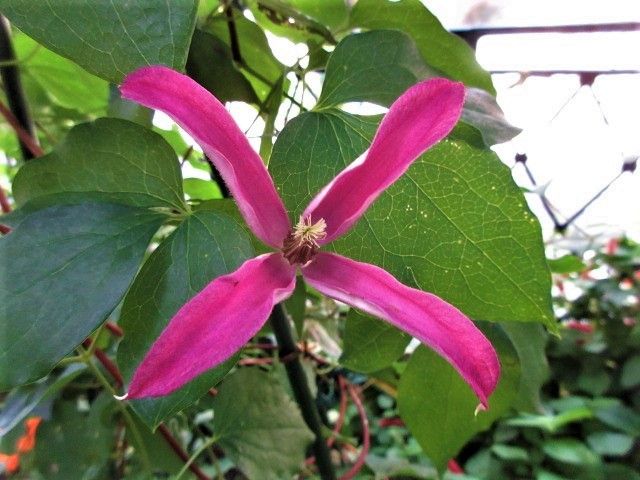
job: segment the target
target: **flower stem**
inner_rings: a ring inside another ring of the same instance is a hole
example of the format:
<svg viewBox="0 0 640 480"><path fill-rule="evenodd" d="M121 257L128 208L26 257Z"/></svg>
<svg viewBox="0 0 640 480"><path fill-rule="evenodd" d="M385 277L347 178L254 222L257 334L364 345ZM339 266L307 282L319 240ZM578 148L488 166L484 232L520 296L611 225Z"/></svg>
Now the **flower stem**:
<svg viewBox="0 0 640 480"><path fill-rule="evenodd" d="M320 475L323 480L334 480L335 476L328 449L322 431L322 425L317 407L308 385L306 376L297 355L299 351L295 342L289 321L282 305L278 304L274 308L270 317L270 321L279 345L279 352L281 359L286 357L289 361L285 362L286 371L296 400L300 408L303 418L315 437L313 448Z"/></svg>

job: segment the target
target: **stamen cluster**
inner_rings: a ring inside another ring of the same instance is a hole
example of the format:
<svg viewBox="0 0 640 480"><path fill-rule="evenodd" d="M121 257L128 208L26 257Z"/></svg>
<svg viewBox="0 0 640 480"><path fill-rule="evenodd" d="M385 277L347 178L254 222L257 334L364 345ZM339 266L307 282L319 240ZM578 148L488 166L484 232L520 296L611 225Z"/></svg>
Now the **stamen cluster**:
<svg viewBox="0 0 640 480"><path fill-rule="evenodd" d="M324 219L319 219L316 223L312 223L311 216L305 218L301 217L299 221L291 233L284 239L282 252L284 256L289 262L292 265L298 264L302 266L306 265L313 259L319 248L318 241L326 236L326 223Z"/></svg>

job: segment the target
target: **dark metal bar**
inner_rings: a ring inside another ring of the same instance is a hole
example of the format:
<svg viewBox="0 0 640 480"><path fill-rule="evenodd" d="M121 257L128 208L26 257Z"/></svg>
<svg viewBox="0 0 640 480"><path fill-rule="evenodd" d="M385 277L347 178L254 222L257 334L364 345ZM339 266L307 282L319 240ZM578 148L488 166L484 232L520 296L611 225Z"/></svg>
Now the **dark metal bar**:
<svg viewBox="0 0 640 480"><path fill-rule="evenodd" d="M485 28L456 29L451 32L461 37L475 49L479 38L485 35L517 34L538 33L589 33L612 32L631 32L640 30L640 22L621 22L617 23L589 24L542 26L505 27Z"/></svg>

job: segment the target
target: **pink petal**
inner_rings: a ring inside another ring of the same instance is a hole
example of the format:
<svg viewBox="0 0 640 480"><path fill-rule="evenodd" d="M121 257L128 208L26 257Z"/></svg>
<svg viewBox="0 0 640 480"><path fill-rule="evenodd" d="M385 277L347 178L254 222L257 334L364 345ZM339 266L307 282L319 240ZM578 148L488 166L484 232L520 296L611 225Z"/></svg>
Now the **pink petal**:
<svg viewBox="0 0 640 480"><path fill-rule="evenodd" d="M322 293L383 319L412 335L447 359L471 387L483 404L487 406L487 399L496 387L501 372L497 355L491 344L474 324L458 310L435 295L405 286L383 269L366 263L362 263L331 253L320 252L310 264L301 270L307 282Z"/></svg>
<svg viewBox="0 0 640 480"><path fill-rule="evenodd" d="M156 397L169 394L198 375L228 359L261 329L274 305L290 296L295 286L295 269L278 253L263 255L247 261L235 272L219 277L210 283L179 310L159 337L135 372L129 387L128 398Z"/></svg>
<svg viewBox="0 0 640 480"><path fill-rule="evenodd" d="M237 203L239 208L247 223L257 237L272 247L279 248L291 228L283 203L263 162L251 147L248 141L226 109L213 95L187 76L162 66L142 67L127 76L120 88L123 97L137 102L145 106L165 112L196 140L217 168Z"/></svg>
<svg viewBox="0 0 640 480"><path fill-rule="evenodd" d="M353 226L368 207L381 193L404 173L416 158L449 133L458 121L464 100L464 85L438 78L425 81L415 85L409 89L393 103L378 129L368 153L351 164L330 182L311 202L304 213L305 217L310 215L314 223L322 217L327 223L327 235L319 244L326 244L344 233Z"/></svg>

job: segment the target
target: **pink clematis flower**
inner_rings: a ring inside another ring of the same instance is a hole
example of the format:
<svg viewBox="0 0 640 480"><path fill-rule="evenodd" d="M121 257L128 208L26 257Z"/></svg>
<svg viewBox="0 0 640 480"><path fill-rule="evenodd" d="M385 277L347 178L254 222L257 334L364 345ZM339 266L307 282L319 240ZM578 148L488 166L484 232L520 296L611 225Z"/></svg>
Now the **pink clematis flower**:
<svg viewBox="0 0 640 480"><path fill-rule="evenodd" d="M298 268L307 282L322 293L387 321L425 343L449 361L471 387L484 406L498 381L500 368L497 356L491 344L469 319L457 309L436 296L404 285L381 268L319 249L349 230L381 193L404 173L415 159L450 132L458 120L464 99L464 85L443 79L431 79L412 86L392 105L383 120L367 153L347 167L313 199L293 228L280 198L264 164L225 108L216 98L190 78L165 67L143 67L129 75L121 86L123 97L168 114L198 142L221 174L248 225L257 237L276 251L247 261L234 272L215 279L179 310L159 337L135 372L129 387L128 399L167 395L200 374L228 359L261 329L275 304L288 298L293 292Z"/></svg>

